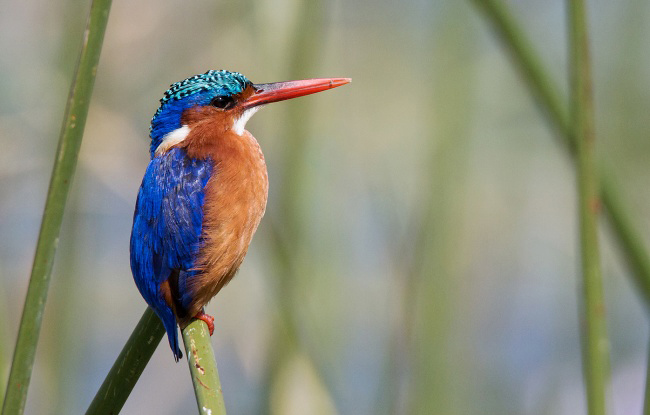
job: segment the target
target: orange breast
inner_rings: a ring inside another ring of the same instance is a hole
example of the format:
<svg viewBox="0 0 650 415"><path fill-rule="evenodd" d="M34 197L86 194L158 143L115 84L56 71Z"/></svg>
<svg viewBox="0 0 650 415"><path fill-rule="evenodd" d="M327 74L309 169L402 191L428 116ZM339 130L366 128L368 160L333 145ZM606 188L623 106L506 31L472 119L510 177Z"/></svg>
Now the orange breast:
<svg viewBox="0 0 650 415"><path fill-rule="evenodd" d="M214 161L213 175L207 184L204 204L203 241L196 267L200 272L191 279L189 288L192 293L193 302L187 310L189 316L195 315L233 277L243 260L253 236L265 211L268 192L268 178L264 157L255 138L246 130L241 136L229 131L211 140L202 141L201 146L193 148L191 139L188 144L188 154L199 151Z"/></svg>

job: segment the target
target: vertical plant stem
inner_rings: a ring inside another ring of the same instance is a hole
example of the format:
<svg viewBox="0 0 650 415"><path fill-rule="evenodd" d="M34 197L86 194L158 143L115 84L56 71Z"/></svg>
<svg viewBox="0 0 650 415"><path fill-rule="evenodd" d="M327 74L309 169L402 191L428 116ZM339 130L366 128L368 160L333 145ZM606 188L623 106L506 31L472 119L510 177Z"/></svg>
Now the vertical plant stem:
<svg viewBox="0 0 650 415"><path fill-rule="evenodd" d="M607 335L605 305L601 271L598 238L598 216L599 206L598 187L595 157L594 111L590 62L588 33L584 0L568 0L570 77L571 93L571 123L577 151L577 172L582 273L583 302L582 306L583 340L583 362L589 415L603 415L607 414L606 391L609 376L609 343Z"/></svg>
<svg viewBox="0 0 650 415"><path fill-rule="evenodd" d="M472 0L492 25L514 64L525 81L527 86L546 116L550 126L554 129L571 156L575 156L576 145L573 131L569 128L568 113L559 96L556 92L558 89L542 66L532 46L504 4L498 0ZM633 225L629 209L616 187L611 185L612 179L607 170L600 170L600 195L606 217L611 226L614 235L622 249L626 263L631 271L631 276L646 306L650 306L650 260L647 247Z"/></svg>
<svg viewBox="0 0 650 415"><path fill-rule="evenodd" d="M226 415L226 410L214 353L210 339L210 335L206 323L201 320L194 319L182 332L188 364L195 392L199 414L214 415Z"/></svg>
<svg viewBox="0 0 650 415"><path fill-rule="evenodd" d="M21 320L3 407L3 415L23 414L36 351L55 253L57 248L62 219L68 193L75 169L93 87L111 2L111 0L94 0L90 10L80 55L70 91L43 217L27 294Z"/></svg>
<svg viewBox="0 0 650 415"><path fill-rule="evenodd" d="M161 321L152 309L148 307L147 308L109 372L86 412L87 415L118 414L126 401L164 335L165 331Z"/></svg>

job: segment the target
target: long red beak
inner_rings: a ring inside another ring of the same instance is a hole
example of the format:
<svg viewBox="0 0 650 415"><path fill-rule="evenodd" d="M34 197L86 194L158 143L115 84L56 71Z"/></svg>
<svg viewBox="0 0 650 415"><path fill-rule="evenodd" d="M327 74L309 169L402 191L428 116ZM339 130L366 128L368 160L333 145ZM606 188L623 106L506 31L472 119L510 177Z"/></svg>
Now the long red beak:
<svg viewBox="0 0 650 415"><path fill-rule="evenodd" d="M249 108L265 104L289 99L319 92L337 87L351 82L351 78L324 78L322 79L314 79L291 81L263 84L254 84L255 93L242 103L242 108Z"/></svg>

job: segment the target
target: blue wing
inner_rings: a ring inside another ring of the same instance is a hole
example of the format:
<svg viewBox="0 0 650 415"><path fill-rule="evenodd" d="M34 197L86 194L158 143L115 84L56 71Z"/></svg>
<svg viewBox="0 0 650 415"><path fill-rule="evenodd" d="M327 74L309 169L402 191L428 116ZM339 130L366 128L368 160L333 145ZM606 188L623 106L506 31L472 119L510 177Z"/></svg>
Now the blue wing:
<svg viewBox="0 0 650 415"><path fill-rule="evenodd" d="M130 247L132 272L137 286L143 297L161 319L168 335L170 345L177 361L182 355L179 345L176 319L172 310L166 303L160 290L160 284L169 278L172 272L190 272L199 247L203 218L203 207L206 184L211 175L212 163L208 160L189 159L183 149L175 148L162 155L152 159L147 169L140 188L136 204Z"/></svg>

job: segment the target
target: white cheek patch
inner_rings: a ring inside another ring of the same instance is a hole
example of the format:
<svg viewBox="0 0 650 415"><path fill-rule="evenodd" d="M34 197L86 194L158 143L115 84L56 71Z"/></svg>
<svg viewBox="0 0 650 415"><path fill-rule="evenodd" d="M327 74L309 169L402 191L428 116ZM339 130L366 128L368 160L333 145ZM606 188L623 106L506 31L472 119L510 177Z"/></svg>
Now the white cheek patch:
<svg viewBox="0 0 650 415"><path fill-rule="evenodd" d="M190 133L190 129L187 125L183 125L183 126L172 131L168 133L164 136L160 145L156 148L155 155L157 156L161 155L165 153L173 146L182 142Z"/></svg>
<svg viewBox="0 0 650 415"><path fill-rule="evenodd" d="M238 135L242 135L245 129L246 124L251 117L258 111L260 107L256 106L248 109L243 112L241 116L234 121L232 130Z"/></svg>

